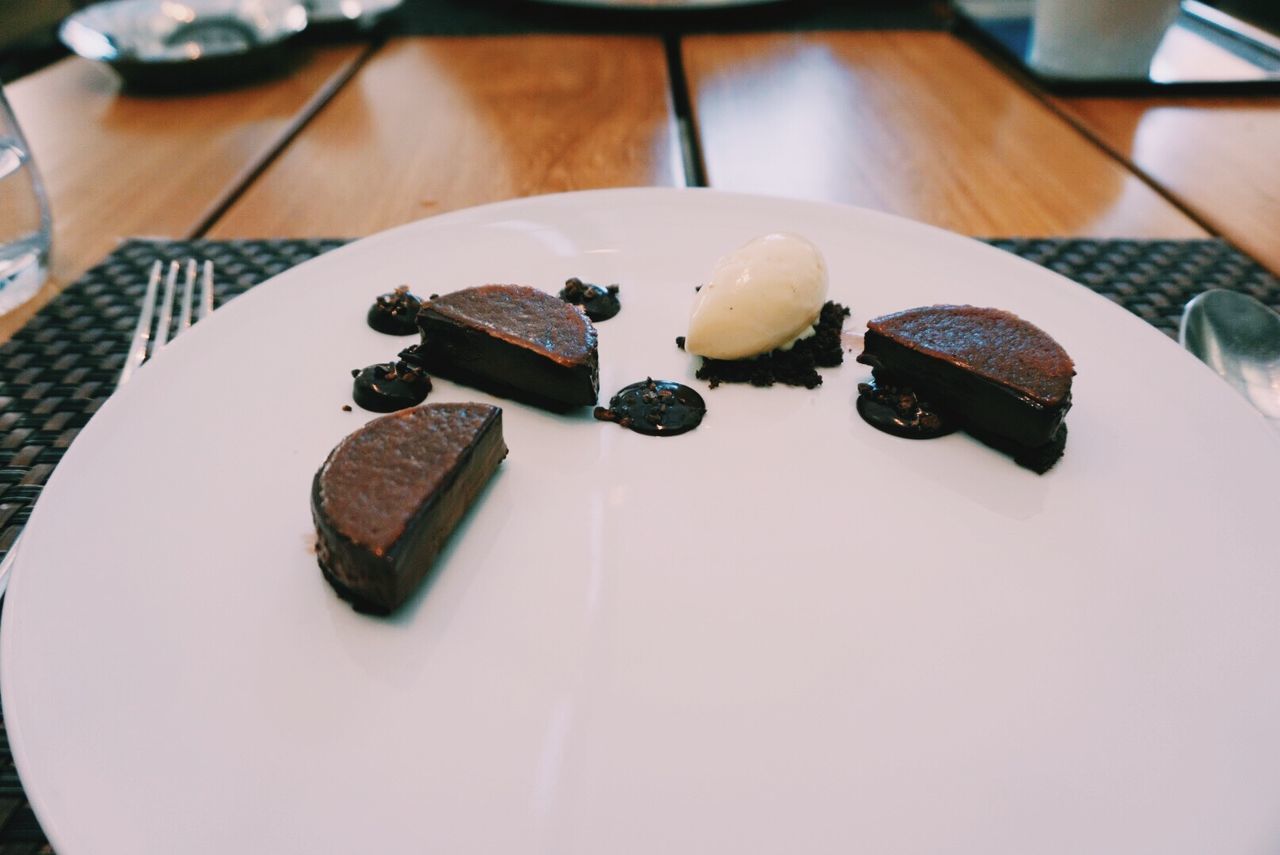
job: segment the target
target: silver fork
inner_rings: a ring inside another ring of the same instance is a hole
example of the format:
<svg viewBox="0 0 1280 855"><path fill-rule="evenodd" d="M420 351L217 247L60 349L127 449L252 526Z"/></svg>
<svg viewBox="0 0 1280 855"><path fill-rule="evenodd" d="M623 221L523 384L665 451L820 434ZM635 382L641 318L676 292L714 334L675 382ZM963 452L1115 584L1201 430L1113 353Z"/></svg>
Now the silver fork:
<svg viewBox="0 0 1280 855"><path fill-rule="evenodd" d="M193 259L187 259L185 265L175 261L170 262L167 275L164 274L164 262L157 260L152 266L138 319L124 364L116 384L116 391L129 381L137 367L164 348L173 338L190 328L194 322L204 318L213 310L213 264L206 260L201 266ZM0 566L0 597L7 588L10 573L22 538L21 533L11 546ZM179 305L177 327L172 331L175 299L177 299L177 277L184 267L185 271ZM163 295L160 299L159 315L156 319L157 301L162 277L164 281ZM195 291L198 278L200 291L197 304Z"/></svg>
<svg viewBox="0 0 1280 855"><path fill-rule="evenodd" d="M178 272L181 265L176 261L171 261L166 280L153 342L151 330L157 302L157 294L164 264L157 260L152 268L132 341L116 386L117 390L129 380L134 372L149 356L153 356L166 346L170 338ZM174 338L191 327L195 285L197 277L197 261L187 258L177 329L173 333ZM213 292L212 285L212 262L205 261L201 270L199 303L195 320L201 320L212 311Z"/></svg>

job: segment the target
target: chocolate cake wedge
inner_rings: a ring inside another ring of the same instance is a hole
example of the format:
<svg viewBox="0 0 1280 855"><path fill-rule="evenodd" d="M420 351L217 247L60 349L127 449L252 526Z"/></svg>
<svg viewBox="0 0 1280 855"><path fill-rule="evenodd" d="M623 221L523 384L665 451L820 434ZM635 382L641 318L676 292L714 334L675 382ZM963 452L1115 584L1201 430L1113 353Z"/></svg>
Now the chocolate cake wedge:
<svg viewBox="0 0 1280 855"><path fill-rule="evenodd" d="M1074 364L1064 349L1043 330L1009 312L1000 309L941 305L909 309L870 320L858 361L873 367L876 383L913 393L912 408L925 401L945 422L950 421L985 442L1013 456L1018 463L1040 472L1046 471L1061 455L1066 436L1065 415L1070 407ZM859 409L867 419L870 408L862 405L876 389L863 389Z"/></svg>
<svg viewBox="0 0 1280 855"><path fill-rule="evenodd" d="M508 452L502 436L501 408L479 403L442 403L413 408L375 419L342 440L328 456L313 479L311 506L318 537L317 556L322 572L336 591L359 611L386 615L400 606L420 584L450 536Z"/></svg>
<svg viewBox="0 0 1280 855"><path fill-rule="evenodd" d="M597 332L582 310L538 289L517 285L485 285L438 296L424 304L417 317L422 343L402 353L402 358L436 375L507 397L558 411L594 404L599 394Z"/></svg>

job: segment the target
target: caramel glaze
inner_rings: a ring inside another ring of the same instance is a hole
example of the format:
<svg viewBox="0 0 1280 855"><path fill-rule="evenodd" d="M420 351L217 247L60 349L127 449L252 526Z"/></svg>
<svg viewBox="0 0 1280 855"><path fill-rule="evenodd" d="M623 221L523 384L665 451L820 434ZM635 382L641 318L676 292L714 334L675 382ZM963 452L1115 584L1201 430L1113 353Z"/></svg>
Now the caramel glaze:
<svg viewBox="0 0 1280 855"><path fill-rule="evenodd" d="M1075 370L1072 360L1063 348L1043 330L1007 311L969 306L942 305L909 309L868 321L869 332L892 340L896 345L955 365L1024 397L1030 402L1048 408L1061 406L1068 398Z"/></svg>
<svg viewBox="0 0 1280 855"><path fill-rule="evenodd" d="M490 405L474 403L429 404L378 418L346 437L330 454L312 480L312 512L318 535L317 556L322 572L335 590L358 610L385 615L399 607L421 583L449 537L508 452L502 436L501 409Z"/></svg>
<svg viewBox="0 0 1280 855"><path fill-rule="evenodd" d="M430 373L501 395L558 411L596 403L599 389L596 329L580 309L537 289L516 285L485 285L440 296L425 303L416 320L422 335L420 344L400 354L405 361L424 368Z"/></svg>
<svg viewBox="0 0 1280 855"><path fill-rule="evenodd" d="M857 406L860 415L878 429L901 436L927 438L960 428L983 442L1013 457L1015 462L1040 474L1050 469L1062 455L1067 435L1065 416L1071 405L1071 385L1075 366L1060 345L1039 328L1003 310L958 306L933 306L908 310L870 320L859 361L873 367L873 383L860 385Z"/></svg>
<svg viewBox="0 0 1280 855"><path fill-rule="evenodd" d="M1018 446L1033 447L1055 441L1071 402L1071 380L1075 368L1064 350L1043 331L1005 311L964 306L932 306L905 311L870 320L859 362L872 366L877 380L909 388L955 419L970 433L1004 437Z"/></svg>

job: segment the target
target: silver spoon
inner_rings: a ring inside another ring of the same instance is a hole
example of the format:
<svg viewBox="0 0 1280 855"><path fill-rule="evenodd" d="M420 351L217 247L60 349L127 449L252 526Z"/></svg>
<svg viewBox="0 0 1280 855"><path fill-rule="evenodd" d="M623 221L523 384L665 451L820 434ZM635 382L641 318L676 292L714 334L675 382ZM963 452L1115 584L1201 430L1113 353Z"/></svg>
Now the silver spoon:
<svg viewBox="0 0 1280 855"><path fill-rule="evenodd" d="M1200 294L1188 303L1181 318L1179 337L1181 345L1202 360L1239 391L1280 430L1280 315L1249 295L1233 291L1214 289Z"/></svg>

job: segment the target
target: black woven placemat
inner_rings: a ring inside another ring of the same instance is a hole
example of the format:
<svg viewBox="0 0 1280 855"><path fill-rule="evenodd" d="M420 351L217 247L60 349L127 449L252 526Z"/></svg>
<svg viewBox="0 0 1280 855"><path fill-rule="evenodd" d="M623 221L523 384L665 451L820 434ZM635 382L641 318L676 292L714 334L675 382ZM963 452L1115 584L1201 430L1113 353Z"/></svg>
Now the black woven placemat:
<svg viewBox="0 0 1280 855"><path fill-rule="evenodd" d="M113 390L135 322L151 264L156 260L194 257L211 259L217 268L216 303L220 304L277 273L344 243L335 239L308 240L184 241L129 241L73 285L0 348L0 559L8 550L29 516L32 504L73 438ZM1173 337L1185 302L1204 289L1223 288L1245 291L1280 311L1280 282L1257 263L1220 240L1162 241L1060 239L998 239L989 243L1055 270L1120 304ZM0 854L48 851L18 781L0 721Z"/></svg>

